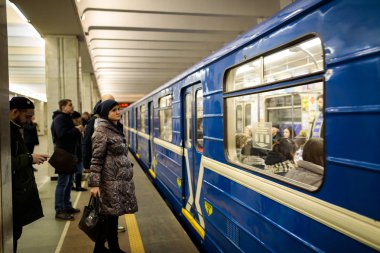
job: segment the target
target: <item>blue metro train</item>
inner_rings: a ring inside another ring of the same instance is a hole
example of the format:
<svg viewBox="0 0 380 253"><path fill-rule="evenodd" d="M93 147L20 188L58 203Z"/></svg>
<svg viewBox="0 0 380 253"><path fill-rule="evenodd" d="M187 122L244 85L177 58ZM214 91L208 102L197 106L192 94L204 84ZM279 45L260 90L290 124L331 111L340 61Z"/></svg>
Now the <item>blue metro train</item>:
<svg viewBox="0 0 380 253"><path fill-rule="evenodd" d="M123 113L130 149L181 221L205 252L380 252L380 7L380 0L305 0L296 2L130 106ZM305 169L306 164L315 169ZM319 143L311 148L313 142Z"/></svg>

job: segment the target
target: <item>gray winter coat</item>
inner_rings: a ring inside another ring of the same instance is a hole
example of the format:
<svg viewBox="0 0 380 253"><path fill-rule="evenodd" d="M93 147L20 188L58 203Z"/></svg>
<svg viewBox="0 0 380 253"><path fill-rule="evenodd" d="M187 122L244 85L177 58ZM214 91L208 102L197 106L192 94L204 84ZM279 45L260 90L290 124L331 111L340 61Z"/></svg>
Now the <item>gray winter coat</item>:
<svg viewBox="0 0 380 253"><path fill-rule="evenodd" d="M321 185L324 171L323 167L313 163L307 161L301 160L297 162L298 166L298 168L294 170L289 171L285 176L287 177L303 183L318 187Z"/></svg>
<svg viewBox="0 0 380 253"><path fill-rule="evenodd" d="M100 187L100 196L101 204L100 209L103 214L119 216L128 213L133 213L138 210L134 183L132 179L133 175L132 165L128 157L128 150L124 134L117 127L107 120L99 118L92 139L92 155L89 180L88 181L90 187Z"/></svg>

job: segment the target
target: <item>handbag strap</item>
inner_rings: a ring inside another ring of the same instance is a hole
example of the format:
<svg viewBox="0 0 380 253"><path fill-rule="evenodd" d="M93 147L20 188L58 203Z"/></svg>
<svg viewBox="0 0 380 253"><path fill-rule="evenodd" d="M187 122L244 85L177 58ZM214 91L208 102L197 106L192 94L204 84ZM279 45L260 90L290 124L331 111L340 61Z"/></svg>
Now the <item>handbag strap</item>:
<svg viewBox="0 0 380 253"><path fill-rule="evenodd" d="M88 206L94 207L97 213L99 213L100 205L100 199L98 195L95 197L91 195Z"/></svg>

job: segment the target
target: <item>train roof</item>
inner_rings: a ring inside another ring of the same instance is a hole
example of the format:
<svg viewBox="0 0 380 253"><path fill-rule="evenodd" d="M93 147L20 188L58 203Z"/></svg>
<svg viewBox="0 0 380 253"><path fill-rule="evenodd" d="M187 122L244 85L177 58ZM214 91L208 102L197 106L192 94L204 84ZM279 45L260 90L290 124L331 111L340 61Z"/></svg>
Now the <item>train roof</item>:
<svg viewBox="0 0 380 253"><path fill-rule="evenodd" d="M208 56L192 66L180 74L176 76L164 84L154 90L150 93L145 96L132 104L133 105L138 103L155 94L161 90L165 89L201 68L232 52L237 49L253 40L257 39L261 37L275 29L279 26L292 20L303 14L305 11L310 9L322 2L327 0L305 0L303 1L298 1L294 3L287 6L266 20L256 26L247 32L239 36L235 39L217 51Z"/></svg>

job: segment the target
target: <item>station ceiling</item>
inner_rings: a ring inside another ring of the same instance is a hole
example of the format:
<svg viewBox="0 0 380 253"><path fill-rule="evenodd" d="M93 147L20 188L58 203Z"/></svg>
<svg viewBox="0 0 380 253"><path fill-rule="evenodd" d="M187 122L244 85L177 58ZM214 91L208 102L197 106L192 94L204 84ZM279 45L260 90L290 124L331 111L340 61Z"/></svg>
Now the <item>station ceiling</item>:
<svg viewBox="0 0 380 253"><path fill-rule="evenodd" d="M196 0L98 0L36 0L30 1L12 0L42 37L50 35L76 35L80 42L80 53L83 72L92 73L101 94L112 93L118 101L133 102L170 80L199 61L260 22L272 15L293 1L289 0ZM45 86L44 61L39 53L45 49L38 44L37 39L29 41L16 32L21 26L14 21L10 21L10 16L7 12L8 20L10 82L26 85L31 89L38 88L41 92Z"/></svg>

